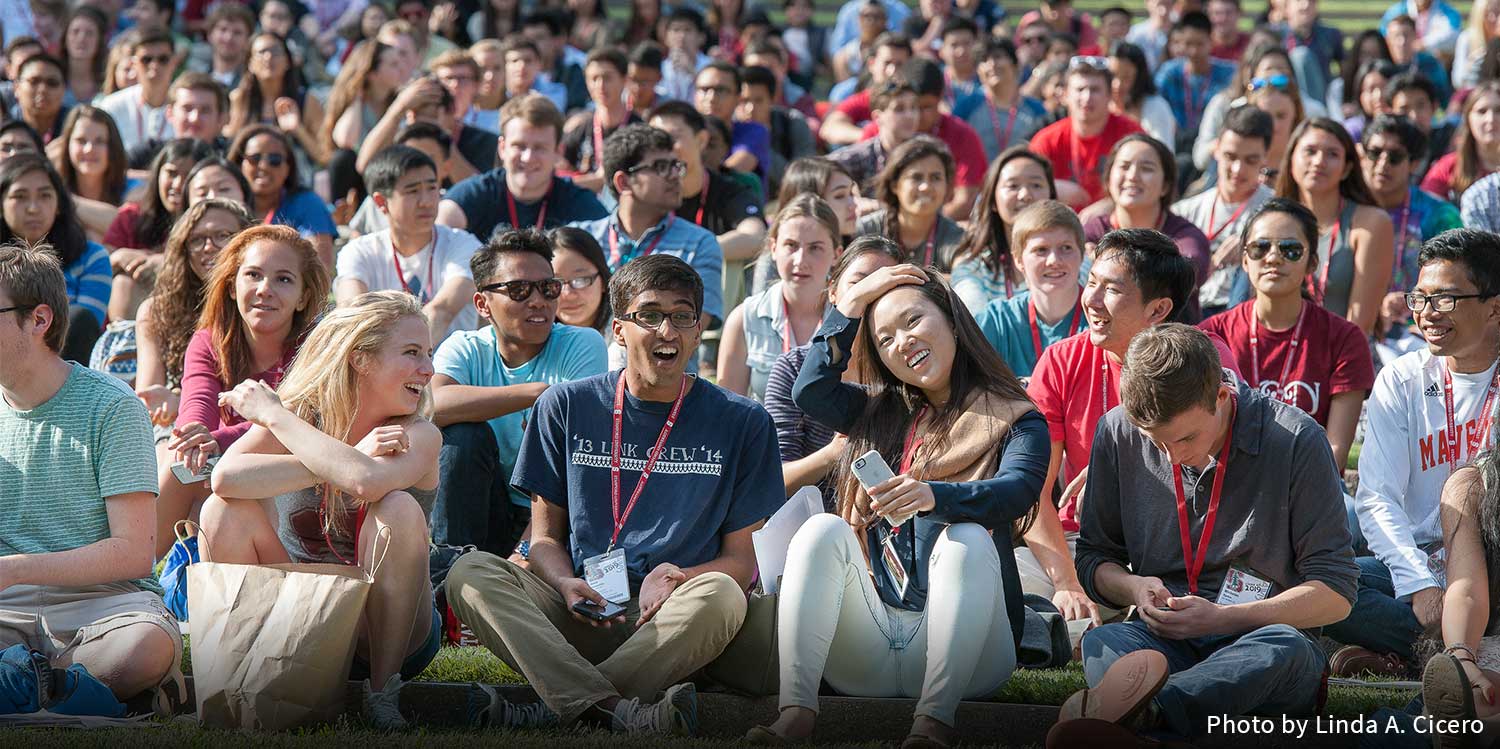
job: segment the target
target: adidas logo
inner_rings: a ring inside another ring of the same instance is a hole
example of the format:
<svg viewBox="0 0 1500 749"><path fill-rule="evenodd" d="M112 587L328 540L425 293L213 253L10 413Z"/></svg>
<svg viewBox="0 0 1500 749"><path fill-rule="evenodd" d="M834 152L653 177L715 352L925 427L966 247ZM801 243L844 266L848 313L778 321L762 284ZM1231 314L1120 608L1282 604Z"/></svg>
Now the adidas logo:
<svg viewBox="0 0 1500 749"><path fill-rule="evenodd" d="M1439 397L1441 391L1436 383L1429 383L1424 392L1425 397Z"/></svg>

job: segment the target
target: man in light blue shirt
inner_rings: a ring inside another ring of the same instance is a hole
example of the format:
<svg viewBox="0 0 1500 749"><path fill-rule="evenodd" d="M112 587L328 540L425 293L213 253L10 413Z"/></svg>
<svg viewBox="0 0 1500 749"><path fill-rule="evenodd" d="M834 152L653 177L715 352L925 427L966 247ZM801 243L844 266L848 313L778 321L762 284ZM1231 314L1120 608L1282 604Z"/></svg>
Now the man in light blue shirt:
<svg viewBox="0 0 1500 749"><path fill-rule="evenodd" d="M1181 47L1185 55L1165 61L1157 71L1155 82L1158 90L1171 107L1177 122L1177 132L1183 135L1177 140L1189 144L1200 126L1208 101L1229 85L1235 74L1235 65L1210 57L1212 24L1204 13L1188 12L1172 27L1171 34L1172 43ZM1177 144L1166 143L1171 148Z"/></svg>
<svg viewBox="0 0 1500 749"><path fill-rule="evenodd" d="M434 422L443 429L444 443L440 456L440 483L432 515L432 532L436 543L473 546L500 556L509 556L514 548L523 551L530 517L530 497L510 488L512 470L532 405L549 386L604 373L608 367L604 338L594 329L567 326L555 321L562 282L553 274L551 241L539 231L529 229L503 231L472 255L471 267L477 288L473 303L480 316L492 325L451 335L434 355Z"/></svg>
<svg viewBox="0 0 1500 749"><path fill-rule="evenodd" d="M682 202L681 179L687 167L673 155L673 142L669 134L659 129L633 123L620 128L606 139L603 160L606 183L619 200L615 211L603 219L574 223L598 239L613 271L637 258L652 254L663 254L679 257L693 267L702 279L705 290L703 312L711 317L710 327L723 319L722 289L723 255L715 235L693 222L679 217L674 212Z"/></svg>
<svg viewBox="0 0 1500 749"><path fill-rule="evenodd" d="M830 38L828 49L833 50L841 49L847 43L858 38L859 32L859 9L864 4L863 0L849 0L838 11L835 25ZM901 30L912 11L911 7L897 0L882 0L886 10L887 22L887 31L895 32Z"/></svg>

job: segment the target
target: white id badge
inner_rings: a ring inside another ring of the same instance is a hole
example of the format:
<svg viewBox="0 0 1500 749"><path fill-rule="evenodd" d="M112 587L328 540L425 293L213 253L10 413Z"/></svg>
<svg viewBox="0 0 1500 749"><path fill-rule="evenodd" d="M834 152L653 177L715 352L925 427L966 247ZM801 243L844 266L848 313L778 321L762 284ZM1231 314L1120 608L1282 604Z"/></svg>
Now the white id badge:
<svg viewBox="0 0 1500 749"><path fill-rule="evenodd" d="M1264 600L1270 597L1273 586L1271 582L1263 580L1239 565L1233 565L1227 572L1216 601L1217 605L1231 605L1248 603Z"/></svg>
<svg viewBox="0 0 1500 749"><path fill-rule="evenodd" d="M608 552L584 560L584 574L586 583L606 600L612 603L625 604L630 598L625 552L623 548L616 548Z"/></svg>
<svg viewBox="0 0 1500 749"><path fill-rule="evenodd" d="M1429 571L1437 581L1440 588L1446 590L1447 586L1446 565L1446 549L1440 546L1429 554L1427 558L1427 566Z"/></svg>
<svg viewBox="0 0 1500 749"><path fill-rule="evenodd" d="M882 559L887 573L898 592L898 596L904 600L909 580L908 575L901 562L895 547L895 535L888 533L882 543Z"/></svg>

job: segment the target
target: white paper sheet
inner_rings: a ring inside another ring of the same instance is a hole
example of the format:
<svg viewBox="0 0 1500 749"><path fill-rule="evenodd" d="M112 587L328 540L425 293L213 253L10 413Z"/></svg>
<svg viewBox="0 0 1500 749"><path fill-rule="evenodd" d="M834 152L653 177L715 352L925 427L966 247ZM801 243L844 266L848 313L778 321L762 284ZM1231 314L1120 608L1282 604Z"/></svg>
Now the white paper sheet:
<svg viewBox="0 0 1500 749"><path fill-rule="evenodd" d="M768 595L776 592L779 579L784 571L790 541L805 521L824 510L820 491L815 486L805 486L797 492L769 519L764 527L751 533L762 588Z"/></svg>

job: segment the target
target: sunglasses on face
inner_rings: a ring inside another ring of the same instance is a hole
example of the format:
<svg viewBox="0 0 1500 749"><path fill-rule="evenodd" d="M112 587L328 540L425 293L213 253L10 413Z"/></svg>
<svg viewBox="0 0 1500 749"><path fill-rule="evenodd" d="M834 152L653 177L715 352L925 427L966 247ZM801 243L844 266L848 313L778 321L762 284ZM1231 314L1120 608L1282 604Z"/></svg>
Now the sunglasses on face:
<svg viewBox="0 0 1500 749"><path fill-rule="evenodd" d="M1246 243L1245 252L1252 260L1259 261L1265 258L1273 249L1287 262L1297 262L1303 257L1306 251L1305 245L1301 241L1290 239L1275 240L1261 239Z"/></svg>
<svg viewBox="0 0 1500 749"><path fill-rule="evenodd" d="M664 178L679 177L684 176L686 169L686 165L683 161L676 159L660 159L651 163L638 165L626 170L626 175L633 175L645 170L649 170Z"/></svg>
<svg viewBox="0 0 1500 749"><path fill-rule="evenodd" d="M680 311L669 313L656 310L645 310L618 315L620 319L630 321L644 328L652 330L659 329L663 321L669 321L672 327L683 330L691 329L697 326L699 319L699 314L695 312Z"/></svg>
<svg viewBox="0 0 1500 749"><path fill-rule="evenodd" d="M286 161L285 155L281 153L275 153L263 154L258 153L254 154L246 154L243 159L256 166L260 166L262 163L271 168L281 167Z"/></svg>
<svg viewBox="0 0 1500 749"><path fill-rule="evenodd" d="M1107 58L1099 56L1080 56L1071 57L1068 66L1068 71L1087 70L1105 72L1109 71L1108 62Z"/></svg>
<svg viewBox="0 0 1500 749"><path fill-rule="evenodd" d="M551 300L557 299L561 295L563 282L556 278L540 280L517 280L490 284L480 288L481 292L500 293L517 302L524 302L532 296L533 291L540 291L544 299Z"/></svg>
<svg viewBox="0 0 1500 749"><path fill-rule="evenodd" d="M1365 153L1371 163L1378 163L1384 158L1391 166L1399 166L1407 162L1411 155L1404 150L1394 149L1366 148Z"/></svg>
<svg viewBox="0 0 1500 749"><path fill-rule="evenodd" d="M1263 77L1253 78L1249 85L1249 91L1256 91L1265 88L1274 88L1280 90L1285 90L1289 84L1289 77L1283 74L1276 74L1268 77Z"/></svg>
<svg viewBox="0 0 1500 749"><path fill-rule="evenodd" d="M141 65L148 66L155 64L165 65L172 59L171 55L145 55L136 58Z"/></svg>

